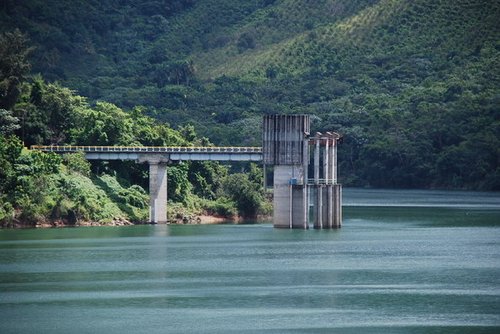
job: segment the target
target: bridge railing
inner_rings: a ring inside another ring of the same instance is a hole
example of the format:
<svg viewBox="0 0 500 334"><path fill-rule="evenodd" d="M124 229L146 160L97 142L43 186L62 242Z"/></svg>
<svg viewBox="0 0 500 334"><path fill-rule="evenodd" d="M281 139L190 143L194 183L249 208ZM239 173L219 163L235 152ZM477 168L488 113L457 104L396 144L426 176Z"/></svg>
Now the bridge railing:
<svg viewBox="0 0 500 334"><path fill-rule="evenodd" d="M307 180L307 184L309 185L313 185L317 184L321 185L336 184L336 181L329 179L325 179L321 178L316 180L316 179L311 178Z"/></svg>
<svg viewBox="0 0 500 334"><path fill-rule="evenodd" d="M262 147L182 147L160 146L75 146L67 145L63 146L53 145L32 145L30 149L48 152L55 152L59 153L84 151L82 152L120 152L129 153L152 152L175 153L262 153Z"/></svg>

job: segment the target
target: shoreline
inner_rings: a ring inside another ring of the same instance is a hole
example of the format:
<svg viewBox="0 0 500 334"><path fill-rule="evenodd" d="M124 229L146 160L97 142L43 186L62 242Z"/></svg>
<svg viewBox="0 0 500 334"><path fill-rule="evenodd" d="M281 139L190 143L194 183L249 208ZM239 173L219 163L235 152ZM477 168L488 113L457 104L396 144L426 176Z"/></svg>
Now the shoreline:
<svg viewBox="0 0 500 334"><path fill-rule="evenodd" d="M72 223L62 220L47 221L39 222L34 224L30 223L14 222L0 224L0 229L34 229L57 228L82 227L117 227L124 226L147 225L156 225L148 222L135 222L120 218L116 218L109 222L101 222L85 221ZM197 215L193 216L185 216L181 218L170 219L163 225L210 225L231 223L236 224L244 220L245 218L239 216L233 217L225 217L209 215ZM269 217L256 217L251 220L260 221L264 220Z"/></svg>

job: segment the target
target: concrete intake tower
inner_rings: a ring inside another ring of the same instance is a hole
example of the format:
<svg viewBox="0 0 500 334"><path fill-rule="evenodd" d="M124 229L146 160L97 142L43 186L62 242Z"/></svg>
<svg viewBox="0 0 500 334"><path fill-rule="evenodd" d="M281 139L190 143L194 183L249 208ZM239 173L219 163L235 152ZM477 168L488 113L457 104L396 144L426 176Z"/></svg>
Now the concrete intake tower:
<svg viewBox="0 0 500 334"><path fill-rule="evenodd" d="M283 228L296 228L307 229L310 224L319 229L340 228L342 223L342 186L337 183L337 146L341 138L339 134L332 132L310 134L310 115L268 115L263 118L263 165L274 165L273 207L274 205L273 223L274 227Z"/></svg>

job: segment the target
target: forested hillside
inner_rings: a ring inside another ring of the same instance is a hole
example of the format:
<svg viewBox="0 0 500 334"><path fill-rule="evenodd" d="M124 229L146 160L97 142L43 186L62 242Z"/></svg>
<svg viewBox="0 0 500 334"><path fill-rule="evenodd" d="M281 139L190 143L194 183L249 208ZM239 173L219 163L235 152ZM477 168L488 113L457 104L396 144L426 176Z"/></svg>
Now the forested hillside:
<svg viewBox="0 0 500 334"><path fill-rule="evenodd" d="M382 187L407 187L500 190L500 122L500 1L496 0L212 0L159 1L98 0L4 0L0 9L0 30L10 32L17 28L27 35L34 49L31 59L34 73L40 73L47 81L57 81L89 99L92 106L98 101L110 102L125 110L132 110L139 105L145 114L176 127L192 124L198 133L221 145L258 145L260 141L260 120L264 113L306 113L314 115L313 131L334 130L343 134L345 139L339 157L341 182L347 185ZM50 139L42 136L33 141L47 143Z"/></svg>
<svg viewBox="0 0 500 334"><path fill-rule="evenodd" d="M207 146L212 145L207 138L199 137L191 125L182 126L175 130L144 114L144 110L138 107L125 111L111 103L100 101L90 105L85 98L57 83L48 83L39 75L31 75L29 57L32 50L25 36L18 29L13 32L0 34L0 227L21 226L60 226L90 224L109 224L118 225L147 222L149 202L147 191L148 180L147 165L118 161L86 161L83 153L66 154L61 156L28 149L31 145L40 143L68 145L151 146ZM235 216L254 217L260 214L269 214L270 206L264 196L262 173L255 165L242 166L248 168L246 172L239 171L230 173L230 167L214 162L185 162L169 166L167 174L168 181L169 217L172 221L190 222L194 215L206 214L223 216L229 218Z"/></svg>

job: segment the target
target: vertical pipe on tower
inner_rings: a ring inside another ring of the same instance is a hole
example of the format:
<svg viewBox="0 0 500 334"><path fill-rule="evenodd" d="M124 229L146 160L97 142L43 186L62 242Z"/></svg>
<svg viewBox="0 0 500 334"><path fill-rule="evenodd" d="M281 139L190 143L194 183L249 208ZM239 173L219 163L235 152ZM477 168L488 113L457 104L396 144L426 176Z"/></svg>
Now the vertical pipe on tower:
<svg viewBox="0 0 500 334"><path fill-rule="evenodd" d="M320 142L318 137L317 137L313 140L315 140L314 159L314 182L315 184L319 184L319 175L320 167L319 169L320 163Z"/></svg>
<svg viewBox="0 0 500 334"><path fill-rule="evenodd" d="M325 140L325 147L323 153L323 177L325 181L325 185L329 183L329 139L327 137Z"/></svg>
<svg viewBox="0 0 500 334"><path fill-rule="evenodd" d="M335 171L334 164L334 155L335 143L335 139L333 139L331 140L331 144L328 148L329 164L329 166L328 167L330 171L329 172L329 176L330 180L329 180L331 184L335 184L335 179L334 175Z"/></svg>

